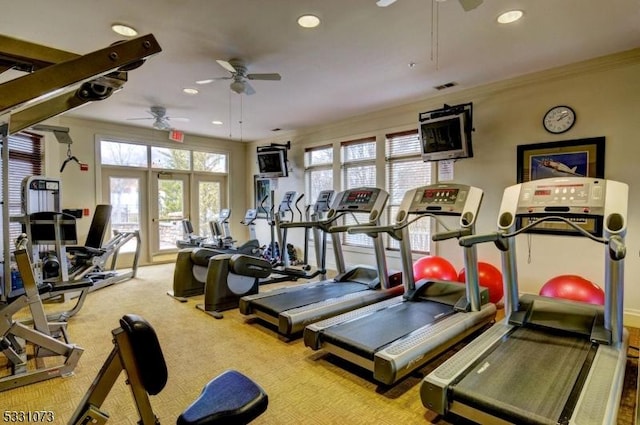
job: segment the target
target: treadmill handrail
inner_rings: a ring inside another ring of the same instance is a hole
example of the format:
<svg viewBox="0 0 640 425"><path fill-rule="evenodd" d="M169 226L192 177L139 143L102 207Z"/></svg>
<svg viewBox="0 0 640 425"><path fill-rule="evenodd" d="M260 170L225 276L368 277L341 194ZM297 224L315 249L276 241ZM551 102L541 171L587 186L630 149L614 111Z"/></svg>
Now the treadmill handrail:
<svg viewBox="0 0 640 425"><path fill-rule="evenodd" d="M567 224L584 236L596 242L608 245L613 238L596 237L567 218L559 216L547 216L539 219L513 232L508 233L496 232L491 233L465 236L459 239L459 244L462 246L470 246L481 243L490 242L497 242L501 239L505 239L514 237L548 221L561 221ZM620 238L616 238L616 251L619 251L620 244L624 245Z"/></svg>
<svg viewBox="0 0 640 425"><path fill-rule="evenodd" d="M432 235L432 241L436 242L455 238L459 239L472 234L472 228L463 228L441 232L436 233Z"/></svg>
<svg viewBox="0 0 640 425"><path fill-rule="evenodd" d="M318 226L320 222L318 221L300 221L296 222L290 222L280 223L280 227L283 228L309 228L318 227Z"/></svg>
<svg viewBox="0 0 640 425"><path fill-rule="evenodd" d="M406 221L399 224L398 223L391 225L378 226L362 225L352 226L347 229L347 232L351 234L365 234L386 233L396 240L400 240L402 237L400 231L415 222L425 217L434 218L437 222L439 224L444 227L445 231L432 235L432 240L436 241L443 240L459 236L451 236L454 235L461 235L470 234L472 231L471 227L466 227L462 229L452 230L448 228L446 224L435 214L430 213L422 214L411 220ZM433 239L448 232L452 234L441 239Z"/></svg>

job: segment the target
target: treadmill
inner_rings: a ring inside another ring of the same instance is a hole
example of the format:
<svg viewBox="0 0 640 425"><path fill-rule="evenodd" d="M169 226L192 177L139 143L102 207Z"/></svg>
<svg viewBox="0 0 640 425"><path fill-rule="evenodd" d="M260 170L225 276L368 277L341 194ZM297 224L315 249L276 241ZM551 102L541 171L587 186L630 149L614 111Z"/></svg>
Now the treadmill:
<svg viewBox="0 0 640 425"><path fill-rule="evenodd" d="M623 307L625 239L627 219L628 185L614 181L594 178L569 177L542 179L519 184L505 189L498 217L498 232L490 235L481 235L462 238L461 243L466 245L494 241L501 250L505 289L505 319L477 338L425 377L421 385L420 396L425 407L442 415L452 413L481 423L554 424L615 424L623 386L629 334L623 327ZM526 294L519 297L515 253L515 236L535 229L549 231L560 224L575 230L575 234L605 245L605 306Z"/></svg>
<svg viewBox="0 0 640 425"><path fill-rule="evenodd" d="M245 315L253 315L265 322L277 326L278 333L282 336L289 337L300 333L307 324L343 313L378 301L396 296L402 289L400 284L401 277L399 273L388 273L382 237L374 238L376 266L359 265L346 269L339 234L348 230L353 225L340 225L336 224L341 218L349 214L367 214L366 226L376 226L387 202L388 192L374 187L361 187L340 192L335 196L332 206L325 219L312 224L325 232L315 237L324 239L326 232L331 236L338 274L334 279L288 287L242 297L239 304L240 312Z"/></svg>
<svg viewBox="0 0 640 425"><path fill-rule="evenodd" d="M400 241L404 280L404 294L378 303L307 326L304 332L304 344L314 350L321 349L373 372L373 378L381 383L391 385L467 336L479 330L495 319L496 306L488 301L488 291L478 286L477 259L475 247L465 247L466 285L438 280L423 279L416 283L414 278L408 225L421 218L430 216L444 225L443 215L457 217L461 229L450 230L434 235L434 240L442 240L472 234L483 195L482 190L468 185L445 183L419 187L406 192L393 225L367 229L363 228L351 229L352 233L366 233L370 235L387 233Z"/></svg>

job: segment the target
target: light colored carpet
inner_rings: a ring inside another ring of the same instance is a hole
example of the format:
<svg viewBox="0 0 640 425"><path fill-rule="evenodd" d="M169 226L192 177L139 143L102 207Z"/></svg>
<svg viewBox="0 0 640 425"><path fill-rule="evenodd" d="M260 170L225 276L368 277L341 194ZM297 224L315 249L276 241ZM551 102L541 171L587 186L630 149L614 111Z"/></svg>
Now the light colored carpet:
<svg viewBox="0 0 640 425"><path fill-rule="evenodd" d="M66 378L58 378L0 393L1 410L53 410L58 425L66 423L112 348L110 329L116 328L120 317L128 312L144 316L154 326L162 345L169 372L167 387L159 395L151 397L152 406L161 423L172 424L186 406L197 397L206 382L226 369L236 369L251 377L265 389L269 396L269 408L254 424L394 424L444 424L448 423L422 407L419 395L421 377L435 367L435 362L392 387L378 386L367 372L353 368L320 352L315 352L305 347L301 339L290 342L281 341L274 331L257 324L251 324L236 310L226 311L222 320L215 320L194 307L203 297L196 297L185 303L178 302L164 294L171 288L173 264L140 268L136 279L105 288L90 294L81 312L70 320L69 331L72 341L85 349L73 376ZM129 390L122 375L102 407L111 417L109 424L136 424L138 416ZM635 381L638 360L630 360L619 424L631 424L635 403ZM46 305L47 311L60 310L61 305ZM637 330L632 331L632 343L637 346Z"/></svg>

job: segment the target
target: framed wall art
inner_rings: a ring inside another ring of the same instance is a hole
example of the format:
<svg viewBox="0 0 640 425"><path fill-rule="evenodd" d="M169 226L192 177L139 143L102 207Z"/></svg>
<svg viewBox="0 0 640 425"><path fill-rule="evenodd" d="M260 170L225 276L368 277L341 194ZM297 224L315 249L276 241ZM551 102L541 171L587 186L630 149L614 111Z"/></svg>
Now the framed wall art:
<svg viewBox="0 0 640 425"><path fill-rule="evenodd" d="M517 179L518 183L553 177L587 177L604 178L605 150L605 137L600 137L521 145L517 145ZM558 221L559 222L546 222L531 231L537 233L576 235L577 231L566 223ZM574 223L593 234L600 234L602 225L596 219L586 218L584 219L575 219ZM516 227L520 228L530 223L532 219L521 219Z"/></svg>
<svg viewBox="0 0 640 425"><path fill-rule="evenodd" d="M257 212L257 218L267 218L271 207L271 179L267 178L263 178L257 175L254 175L254 184L255 208Z"/></svg>

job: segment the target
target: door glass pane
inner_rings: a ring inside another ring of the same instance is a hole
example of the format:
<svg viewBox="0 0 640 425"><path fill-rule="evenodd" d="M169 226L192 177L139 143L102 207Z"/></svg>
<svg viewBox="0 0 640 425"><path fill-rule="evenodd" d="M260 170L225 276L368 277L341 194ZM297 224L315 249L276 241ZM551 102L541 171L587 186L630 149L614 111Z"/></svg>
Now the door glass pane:
<svg viewBox="0 0 640 425"><path fill-rule="evenodd" d="M175 249L177 240L182 238L182 228L181 221L184 217L184 182L181 180L165 179L158 179L158 186L158 232L159 250Z"/></svg>
<svg viewBox="0 0 640 425"><path fill-rule="evenodd" d="M209 236L210 234L208 223L217 218L217 215L221 208L220 191L220 182L207 182L205 181L198 184L198 200L199 222L199 234L202 236Z"/></svg>
<svg viewBox="0 0 640 425"><path fill-rule="evenodd" d="M140 230L140 198L140 181L136 178L109 177L110 196L109 198L112 206L111 223L111 229L123 232ZM121 253L130 252L134 252L136 247L136 240L131 240L119 249Z"/></svg>

